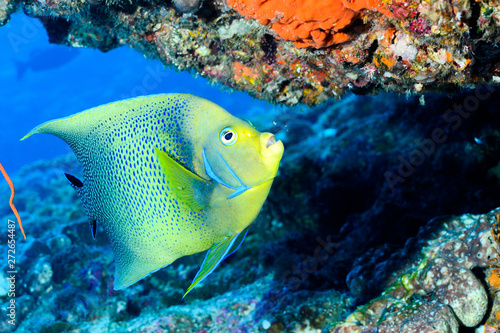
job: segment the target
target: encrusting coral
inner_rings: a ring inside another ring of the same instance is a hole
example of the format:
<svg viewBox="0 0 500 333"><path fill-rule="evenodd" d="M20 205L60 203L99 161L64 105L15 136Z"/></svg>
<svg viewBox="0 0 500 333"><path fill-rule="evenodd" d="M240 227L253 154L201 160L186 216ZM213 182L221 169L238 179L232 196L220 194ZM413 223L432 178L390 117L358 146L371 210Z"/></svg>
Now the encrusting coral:
<svg viewBox="0 0 500 333"><path fill-rule="evenodd" d="M351 40L354 36L345 31L355 20L363 18L361 10L377 10L392 18L392 13L388 10L383 8L382 1L372 0L354 1L330 0L298 0L294 1L274 0L228 0L227 4L232 7L245 17L257 19L261 24L268 25L283 39L293 41L298 48L311 47L319 48L341 43Z"/></svg>

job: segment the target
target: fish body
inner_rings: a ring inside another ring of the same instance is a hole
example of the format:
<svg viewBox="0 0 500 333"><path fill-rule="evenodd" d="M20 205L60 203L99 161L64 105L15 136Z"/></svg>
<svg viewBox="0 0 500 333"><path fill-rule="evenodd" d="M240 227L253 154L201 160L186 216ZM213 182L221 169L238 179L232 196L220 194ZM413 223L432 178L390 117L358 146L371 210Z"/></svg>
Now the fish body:
<svg viewBox="0 0 500 333"><path fill-rule="evenodd" d="M185 94L163 94L130 99L101 106L67 117L45 123L33 129L24 139L36 133L46 133L58 136L71 147L82 166L83 182L71 175L67 176L82 202L95 237L95 221L100 222L109 239L116 258L114 289L125 288L179 258L210 249L188 292L216 268L220 262L238 248L267 197L283 153L283 144L270 133L260 133L248 123L233 116L217 105L203 98Z"/></svg>

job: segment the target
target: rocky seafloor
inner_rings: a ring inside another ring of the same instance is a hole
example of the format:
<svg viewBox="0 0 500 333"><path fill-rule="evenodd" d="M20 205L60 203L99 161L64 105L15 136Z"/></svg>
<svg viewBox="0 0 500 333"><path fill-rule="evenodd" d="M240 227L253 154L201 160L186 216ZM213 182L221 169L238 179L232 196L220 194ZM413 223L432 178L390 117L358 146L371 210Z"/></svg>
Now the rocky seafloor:
<svg viewBox="0 0 500 333"><path fill-rule="evenodd" d="M237 252L222 263L202 284L183 299L182 295L197 271L204 257L203 253L183 258L123 291L113 291L114 260L108 241L100 229L94 241L80 203L63 172L79 175L77 160L71 155L26 166L13 177L16 188L15 204L22 217L28 240L23 240L18 229L16 239L16 326L7 323L8 287L7 261L0 264L1 332L415 332L497 332L500 324L500 281L494 248L499 249L491 229L500 216L500 91L487 86L451 95L426 95L422 98L383 94L376 96L351 96L310 109L298 107L276 113L248 115L258 129L274 131L285 144L285 152L279 172L267 201L244 243ZM15 218L7 205L1 205L1 221ZM3 182L0 189L8 200L9 189ZM7 235L5 231L1 243L6 254Z"/></svg>

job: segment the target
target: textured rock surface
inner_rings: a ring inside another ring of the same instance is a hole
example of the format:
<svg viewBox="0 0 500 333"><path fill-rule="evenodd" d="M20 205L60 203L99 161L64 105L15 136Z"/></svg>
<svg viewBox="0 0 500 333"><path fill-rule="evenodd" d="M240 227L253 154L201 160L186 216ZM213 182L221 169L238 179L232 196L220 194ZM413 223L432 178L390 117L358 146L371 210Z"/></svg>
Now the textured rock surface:
<svg viewBox="0 0 500 333"><path fill-rule="evenodd" d="M195 14L179 12L171 1L92 1L57 0L17 2L18 8L31 16L40 18L48 32L51 42L76 47L91 47L106 51L122 45L130 45L149 58L157 59L180 70L190 70L210 79L236 89L246 91L259 98L286 104L318 104L331 97L339 97L349 90L360 93L372 93L391 90L409 94L439 90L452 90L486 82L498 84L500 66L499 29L500 6L497 1L488 0L474 1L427 1L423 0L353 1L328 0L314 1L312 8L307 1L297 1L297 6L284 6L279 0L228 1L248 17L254 17L260 20L246 19L222 0L205 0ZM14 6L14 0L1 0L0 5L0 22L5 23ZM329 12L324 8L339 8L327 27L322 15Z"/></svg>
<svg viewBox="0 0 500 333"><path fill-rule="evenodd" d="M184 13L192 13L197 11L201 5L202 0L173 0L175 7L179 10Z"/></svg>
<svg viewBox="0 0 500 333"><path fill-rule="evenodd" d="M16 1L14 0L0 0L0 26L5 25L8 21L10 19L10 15L16 10Z"/></svg>
<svg viewBox="0 0 500 333"><path fill-rule="evenodd" d="M488 295L483 285L472 272L473 268L488 269L489 259L495 256L492 246L498 246L491 238L491 227L500 216L500 209L484 216L469 215L430 222L414 241L407 243L407 248L423 247L420 254L411 262L393 275L394 283L379 297L357 310L347 318L345 323L335 328L333 332L357 332L360 327L364 330L378 330L384 332L424 332L430 321L435 323L435 332L459 332L457 323L469 327L474 327L480 324L488 310Z"/></svg>

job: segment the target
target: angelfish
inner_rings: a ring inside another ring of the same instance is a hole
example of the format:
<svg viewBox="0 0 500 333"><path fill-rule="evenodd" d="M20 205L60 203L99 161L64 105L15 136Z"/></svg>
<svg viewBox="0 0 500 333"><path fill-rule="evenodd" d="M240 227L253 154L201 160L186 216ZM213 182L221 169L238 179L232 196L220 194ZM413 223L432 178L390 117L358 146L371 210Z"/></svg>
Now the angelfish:
<svg viewBox="0 0 500 333"><path fill-rule="evenodd" d="M277 172L284 149L283 144L270 133L260 133L248 122L235 117L219 106L205 99L190 94L163 94L135 98L107 104L63 118L50 121L36 127L20 140L25 139L36 133L52 134L64 140L71 148L82 166L83 182L73 175L65 174L81 200L92 230L92 236L95 237L97 222L102 226L110 241L115 257L114 290L126 288L181 257L208 250L202 265L184 296L213 271L221 261L238 249L266 199Z"/></svg>

